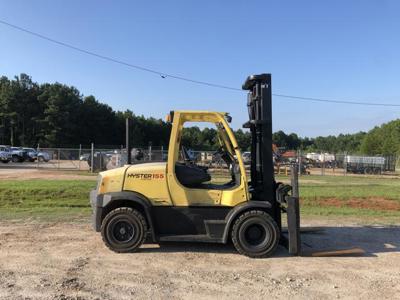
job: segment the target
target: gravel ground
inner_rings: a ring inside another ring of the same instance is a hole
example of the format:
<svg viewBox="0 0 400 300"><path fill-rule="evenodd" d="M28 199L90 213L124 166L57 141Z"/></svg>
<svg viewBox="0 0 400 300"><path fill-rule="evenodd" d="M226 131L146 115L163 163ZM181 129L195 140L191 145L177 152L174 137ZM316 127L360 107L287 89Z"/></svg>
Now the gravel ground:
<svg viewBox="0 0 400 300"><path fill-rule="evenodd" d="M265 259L251 259L237 254L231 245L174 243L161 245L145 244L138 253L126 254L117 254L110 251L103 245L100 235L93 232L88 222L72 223L43 223L26 221L0 222L0 299L161 299L176 298L194 299L205 298L234 299L244 298L317 299L357 298L362 299L400 299L400 231L398 226L359 226L347 222L337 226L336 221L308 221L308 225L325 227L323 233L303 235L303 247L307 252L321 249L340 249L357 246L365 250L366 254L360 257L290 257L281 246L274 257Z"/></svg>

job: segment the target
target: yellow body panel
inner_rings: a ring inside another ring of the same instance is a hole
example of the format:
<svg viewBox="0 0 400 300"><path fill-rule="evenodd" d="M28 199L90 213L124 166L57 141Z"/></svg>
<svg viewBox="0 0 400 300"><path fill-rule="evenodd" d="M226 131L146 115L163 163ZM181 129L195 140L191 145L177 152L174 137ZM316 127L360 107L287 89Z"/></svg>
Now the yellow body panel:
<svg viewBox="0 0 400 300"><path fill-rule="evenodd" d="M98 193L101 194L112 192L120 192L122 189L125 171L128 166L123 166L125 167L118 168L100 173L99 175L101 176L101 181L98 186Z"/></svg>
<svg viewBox="0 0 400 300"><path fill-rule="evenodd" d="M168 205L172 205L172 204L167 185L166 166L166 162L161 162L157 163L145 163L131 166L126 170L124 183L123 190L134 191L141 194L145 196L150 200L153 205L159 206Z"/></svg>
<svg viewBox="0 0 400 300"><path fill-rule="evenodd" d="M173 117L173 122L168 153L168 162L152 163L146 163L135 165L126 166L112 170L100 173L101 177L98 188L99 195L110 192L129 191L133 191L142 194L150 200L152 205L161 206L227 206L232 207L249 200L249 195L246 174L240 151L232 131L225 120L226 113L202 111L175 111ZM228 151L232 153L237 159L239 165L241 176L239 185L229 189L212 189L190 188L181 185L175 174L175 165L178 160L180 143L183 126L185 122L211 122L223 126L228 136L224 138L226 143L230 142L232 145L228 147ZM229 137L229 141L225 140Z"/></svg>

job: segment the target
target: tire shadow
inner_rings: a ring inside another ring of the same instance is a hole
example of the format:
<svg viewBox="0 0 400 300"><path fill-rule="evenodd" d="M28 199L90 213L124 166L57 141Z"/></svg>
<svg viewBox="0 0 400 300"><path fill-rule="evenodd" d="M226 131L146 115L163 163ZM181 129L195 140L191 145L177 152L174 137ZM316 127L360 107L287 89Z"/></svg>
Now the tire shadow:
<svg viewBox="0 0 400 300"><path fill-rule="evenodd" d="M362 249L366 252L362 257L374 257L381 253L396 252L400 252L400 226L352 226L334 227L322 227L322 231L314 233L302 234L301 237L303 251L311 252L322 251L339 250L353 248L357 247Z"/></svg>
<svg viewBox="0 0 400 300"><path fill-rule="evenodd" d="M320 227L320 230L301 234L302 248L302 253L308 253L324 251L334 251L348 249L357 247L362 248L366 253L359 257L376 257L379 253L400 252L400 226L340 226L336 227L328 226L326 227ZM163 242L159 244L155 244L149 242L137 252L146 253L178 253L183 252L206 253L229 254L237 253L232 243L224 244L205 243L183 242ZM273 257L291 257L286 248L279 246ZM344 255L336 255L341 257Z"/></svg>

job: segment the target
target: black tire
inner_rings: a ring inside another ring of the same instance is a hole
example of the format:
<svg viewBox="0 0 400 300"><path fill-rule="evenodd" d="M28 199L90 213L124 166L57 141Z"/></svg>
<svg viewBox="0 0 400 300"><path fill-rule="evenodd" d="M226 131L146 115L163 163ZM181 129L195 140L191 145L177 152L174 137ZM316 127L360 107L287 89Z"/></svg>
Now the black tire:
<svg viewBox="0 0 400 300"><path fill-rule="evenodd" d="M368 174L366 175L371 174L373 173L371 168L367 167L364 169L364 174Z"/></svg>
<svg viewBox="0 0 400 300"><path fill-rule="evenodd" d="M20 158L16 155L13 155L12 158L12 162L16 163L14 162L20 162Z"/></svg>
<svg viewBox="0 0 400 300"><path fill-rule="evenodd" d="M2 163L9 163L10 160L2 160Z"/></svg>
<svg viewBox="0 0 400 300"><path fill-rule="evenodd" d="M102 223L101 230L102 238L107 247L113 251L120 253L133 252L139 248L142 245L146 238L147 228L146 220L140 212L134 209L127 207L120 207L107 214Z"/></svg>
<svg viewBox="0 0 400 300"><path fill-rule="evenodd" d="M275 221L266 212L258 210L252 210L243 213L235 221L231 232L232 242L239 253L254 258L269 257L276 249L279 243L280 237L280 231Z"/></svg>

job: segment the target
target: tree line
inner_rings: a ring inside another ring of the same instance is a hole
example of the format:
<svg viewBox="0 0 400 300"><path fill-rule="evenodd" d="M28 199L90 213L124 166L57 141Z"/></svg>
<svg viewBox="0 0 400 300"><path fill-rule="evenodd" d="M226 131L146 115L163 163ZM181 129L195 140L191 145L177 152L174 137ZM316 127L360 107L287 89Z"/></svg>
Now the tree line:
<svg viewBox="0 0 400 300"><path fill-rule="evenodd" d="M132 110L120 111L114 111L109 105L102 103L92 95L84 96L74 87L59 83L48 83L40 84L33 81L29 75L23 74L10 79L5 76L0 78L0 143L5 145L36 147L39 143L40 147L76 147L80 144L87 145L93 142L97 145L118 145L125 144L125 118L132 118L131 135L132 139L131 143L136 147L145 147L151 144L155 146L168 146L171 125L162 120L135 115ZM274 132L273 137L274 143L283 148L313 152L323 152L338 153L343 152L376 155L400 154L400 120L395 120L367 132L361 132L353 134L340 134L336 136L320 136L315 138L301 137L294 133L287 134L282 131ZM214 150L218 142L216 129L210 128L188 127L184 132L182 140L185 145L195 150ZM250 149L251 137L249 132L238 129L235 134L240 147L244 152Z"/></svg>
<svg viewBox="0 0 400 300"><path fill-rule="evenodd" d="M169 140L170 125L158 119L134 115L132 111L114 111L109 105L102 103L93 96L84 96L74 87L59 83L50 83L39 84L32 81L31 77L25 74L9 79L4 76L0 78L0 143L5 145L36 147L39 143L40 147L76 147L80 144L87 145L93 142L97 145L120 145L125 143L125 120L128 116L133 120L132 133L135 144L139 146L148 145L149 142L153 141L161 145L167 145Z"/></svg>

